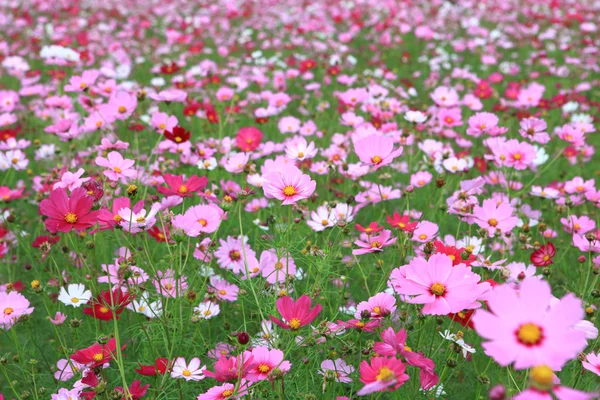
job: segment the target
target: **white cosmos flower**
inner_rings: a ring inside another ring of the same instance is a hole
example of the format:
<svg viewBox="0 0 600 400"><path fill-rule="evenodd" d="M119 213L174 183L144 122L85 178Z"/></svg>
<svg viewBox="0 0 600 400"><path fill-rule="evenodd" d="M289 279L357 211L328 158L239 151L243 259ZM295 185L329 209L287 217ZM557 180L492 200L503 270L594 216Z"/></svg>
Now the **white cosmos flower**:
<svg viewBox="0 0 600 400"><path fill-rule="evenodd" d="M427 115L419 111L407 111L404 116L404 119L410 122L415 123L422 123L426 121L427 119Z"/></svg>
<svg viewBox="0 0 600 400"><path fill-rule="evenodd" d="M129 304L125 307L131 310L144 315L149 318L156 318L162 316L162 303L159 301L150 302L149 295L145 292L140 297L135 299Z"/></svg>
<svg viewBox="0 0 600 400"><path fill-rule="evenodd" d="M90 291L82 284L71 284L66 288L61 288L58 298L63 304L68 305L75 307L79 307L84 304L85 304L91 299L92 295Z"/></svg>
<svg viewBox="0 0 600 400"><path fill-rule="evenodd" d="M199 306L194 308L194 312L202 319L209 319L216 316L220 313L220 306L217 304L210 301L206 301L199 304Z"/></svg>
<svg viewBox="0 0 600 400"><path fill-rule="evenodd" d="M470 353L474 353L476 352L475 348L472 347L464 342L464 340L459 336L455 334L451 334L449 330L445 330L444 333L439 332L441 336L445 339L453 342L460 346L462 349L462 353L464 358L466 358L469 352Z"/></svg>
<svg viewBox="0 0 600 400"><path fill-rule="evenodd" d="M214 170L217 166L217 162L216 158L212 157L210 158L205 160L201 160L197 162L197 167L202 170L206 169L207 170Z"/></svg>

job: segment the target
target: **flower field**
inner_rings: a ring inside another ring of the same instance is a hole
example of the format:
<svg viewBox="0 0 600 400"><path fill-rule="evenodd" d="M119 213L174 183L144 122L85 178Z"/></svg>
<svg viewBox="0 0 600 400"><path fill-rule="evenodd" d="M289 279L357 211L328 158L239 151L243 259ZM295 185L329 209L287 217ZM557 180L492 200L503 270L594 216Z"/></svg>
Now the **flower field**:
<svg viewBox="0 0 600 400"><path fill-rule="evenodd" d="M597 155L600 106L600 3L596 1L226 0L35 1L3 1L0 11L0 399L39 400L403 399L582 400L600 397L600 344L597 309L600 297L600 159Z"/></svg>

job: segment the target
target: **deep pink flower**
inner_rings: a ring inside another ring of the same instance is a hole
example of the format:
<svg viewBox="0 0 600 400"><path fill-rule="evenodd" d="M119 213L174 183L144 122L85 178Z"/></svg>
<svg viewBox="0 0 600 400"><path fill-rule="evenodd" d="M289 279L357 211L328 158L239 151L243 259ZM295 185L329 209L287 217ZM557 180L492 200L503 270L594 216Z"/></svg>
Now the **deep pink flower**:
<svg viewBox="0 0 600 400"><path fill-rule="evenodd" d="M390 238L391 234L391 230L384 230L378 235L373 235L361 234L360 239L355 241L354 244L360 248L352 250L352 254L356 255L360 255L368 253L380 252L383 251L383 248L393 244L396 242L397 238Z"/></svg>
<svg viewBox="0 0 600 400"><path fill-rule="evenodd" d="M303 294L295 303L291 297L287 296L281 298L277 300L276 305L277 309L282 317L283 321L271 315L269 316L272 321L281 327L285 329L297 330L301 327L310 324L322 310L322 306L318 304L311 310L311 298Z"/></svg>
<svg viewBox="0 0 600 400"><path fill-rule="evenodd" d="M385 391L392 391L397 389L410 378L405 372L406 367L399 359L384 357L374 357L369 362L365 360L360 363L360 381L366 385L358 391L357 395L361 396L376 392Z"/></svg>
<svg viewBox="0 0 600 400"><path fill-rule="evenodd" d="M361 162L372 167L375 170L392 162L394 159L402 154L403 150L402 146L395 150L393 149L394 145L394 140L391 138L377 134L373 134L354 143L354 149Z"/></svg>
<svg viewBox="0 0 600 400"><path fill-rule="evenodd" d="M119 214L120 210L125 208L129 209L131 205L130 198L128 197L118 197L113 200L112 211L108 209L104 208L99 210L98 219L100 230L112 229L120 223L123 219ZM132 211L135 213L139 213L143 209L144 205L143 200L140 200L133 206Z"/></svg>
<svg viewBox="0 0 600 400"><path fill-rule="evenodd" d="M277 369L282 373L286 373L291 369L291 364L289 361L283 360L284 354L281 350L275 349L269 350L267 347L262 346L254 348L251 352L244 352L244 358L248 359L252 356L252 366L248 372L247 377L247 381L252 382L261 381L267 379L273 370Z"/></svg>
<svg viewBox="0 0 600 400"><path fill-rule="evenodd" d="M194 175L190 176L186 182L183 182L183 176L177 176L166 173L163 177L168 187L159 186L157 189L159 193L169 196L191 197L195 193L204 189L208 185L208 180L205 176L199 177Z"/></svg>
<svg viewBox="0 0 600 400"><path fill-rule="evenodd" d="M78 230L84 230L90 227L96 223L99 211L91 211L94 202L94 198L87 195L86 189L80 187L73 190L70 198L67 194L66 189L62 188L56 189L49 193L49 197L40 203L40 214L48 217L45 221L46 228L52 233L61 232L69 232L73 229Z"/></svg>

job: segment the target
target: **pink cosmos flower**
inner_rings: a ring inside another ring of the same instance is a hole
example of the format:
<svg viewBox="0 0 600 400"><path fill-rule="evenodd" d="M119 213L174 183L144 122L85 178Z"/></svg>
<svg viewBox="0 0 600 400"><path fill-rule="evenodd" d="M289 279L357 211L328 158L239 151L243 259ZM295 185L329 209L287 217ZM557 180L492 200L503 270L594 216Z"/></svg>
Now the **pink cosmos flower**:
<svg viewBox="0 0 600 400"><path fill-rule="evenodd" d="M0 292L0 328L6 330L10 329L21 316L31 314L35 308L30 307L30 302L22 295L16 291L11 291L9 292Z"/></svg>
<svg viewBox="0 0 600 400"><path fill-rule="evenodd" d="M284 354L281 350L277 349L270 350L266 347L262 346L253 349L252 352L244 352L244 358L252 357L253 365L248 372L247 377L247 381L252 382L261 381L267 379L273 370L278 369L283 374L287 373L291 368L291 364L289 361L283 360Z"/></svg>
<svg viewBox="0 0 600 400"><path fill-rule="evenodd" d="M456 108L443 108L439 110L437 115L439 123L444 127L448 127L449 128L462 125L463 124L461 112L460 108L454 107Z"/></svg>
<svg viewBox="0 0 600 400"><path fill-rule="evenodd" d="M210 284L212 291L217 299L221 300L230 301L232 302L237 300L239 291L239 287L224 280L219 278L218 276L212 276L210 279Z"/></svg>
<svg viewBox="0 0 600 400"><path fill-rule="evenodd" d="M220 246L215 252L219 266L223 268L231 270L235 274L245 273L246 267L251 268L245 261L256 257L255 253L246 242L246 237L243 244L241 239L240 239L229 236L224 240L219 238Z"/></svg>
<svg viewBox="0 0 600 400"><path fill-rule="evenodd" d="M537 153L534 147L530 144L526 142L520 142L515 139L507 140L503 145L503 150L506 154L505 158L502 161L505 166L514 168L517 170L523 170L532 166L537 156Z"/></svg>
<svg viewBox="0 0 600 400"><path fill-rule="evenodd" d="M221 208L213 204L207 205L198 205L191 207L182 215L175 216L172 221L173 227L182 229L189 237L196 237L204 233L212 233L217 230L223 218L224 212Z"/></svg>
<svg viewBox="0 0 600 400"><path fill-rule="evenodd" d="M490 311L478 309L472 318L477 333L489 341L482 343L486 353L502 366L513 364L515 369L523 369L545 364L554 370L559 370L568 361L576 357L587 345L584 332L573 328L584 316L582 302L571 293L564 296L550 309L550 304L552 297L550 285L546 281L535 279L527 279L521 282L518 292L509 285L496 286L486 298Z"/></svg>
<svg viewBox="0 0 600 400"><path fill-rule="evenodd" d="M136 108L138 103L137 101L137 97L124 91L120 91L115 93L110 97L109 101L109 105L113 108L116 119L121 120L126 120L132 115Z"/></svg>
<svg viewBox="0 0 600 400"><path fill-rule="evenodd" d="M248 383L242 379L240 385L236 390L236 385L230 383L226 383L220 386L215 386L211 388L206 392L198 396L196 400L233 400L237 399L242 398L248 393Z"/></svg>
<svg viewBox="0 0 600 400"><path fill-rule="evenodd" d="M382 318L393 313L396 309L396 301L395 297L387 293L379 293L369 298L368 301L360 302L357 307L357 311L355 313L355 318L362 319L363 310L367 312L370 318Z"/></svg>
<svg viewBox="0 0 600 400"><path fill-rule="evenodd" d="M430 95L432 99L438 106L445 107L451 107L458 104L459 100L459 96L455 89L445 86L440 86L435 89Z"/></svg>
<svg viewBox="0 0 600 400"><path fill-rule="evenodd" d="M187 97L187 93L185 91L177 89L168 89L155 93L151 93L148 97L156 101L163 101L167 103L176 102L184 102Z"/></svg>
<svg viewBox="0 0 600 400"><path fill-rule="evenodd" d="M49 218L44 221L47 229L52 233L61 232L69 232L73 229L80 231L88 228L96 223L99 211L91 211L94 202L94 198L87 195L87 190L82 187L80 187L73 190L70 198L67 194L65 189L61 188L53 190L47 199L42 200L39 210L40 214Z"/></svg>
<svg viewBox="0 0 600 400"><path fill-rule="evenodd" d="M65 92L83 92L89 89L89 87L93 85L99 76L101 72L94 70L83 71L83 74L80 76L75 76L75 75L70 78L69 83L64 88Z"/></svg>
<svg viewBox="0 0 600 400"><path fill-rule="evenodd" d="M122 155L115 151L111 151L106 158L100 156L95 159L95 163L100 166L107 168L103 173L109 180L114 181L121 180L122 183L127 183L127 178L133 178L137 175L137 171L132 168L135 162L133 159L124 159Z"/></svg>
<svg viewBox="0 0 600 400"><path fill-rule="evenodd" d="M160 112L155 112L152 116L150 122L151 126L155 128L157 132L162 134L166 130L171 131L178 125L178 121L177 117L173 116L169 116L168 114Z"/></svg>
<svg viewBox="0 0 600 400"><path fill-rule="evenodd" d="M166 297L170 297L172 298L185 296L184 295L188 287L186 276L182 276L176 279L175 271L171 269L167 269L164 273L162 271L158 271L157 273L159 280L153 280L153 283L158 293Z"/></svg>
<svg viewBox="0 0 600 400"><path fill-rule="evenodd" d="M225 350L226 354L220 354L214 366L215 372L210 371L208 370L204 371L205 376L215 379L220 382L237 381L240 377L245 378L248 372L253 366L253 358L250 354L248 358L248 352L235 356L228 357L228 348Z"/></svg>
<svg viewBox="0 0 600 400"><path fill-rule="evenodd" d="M546 131L547 127L546 122L542 119L534 118L532 117L521 120L519 132L521 136L532 141L542 144L548 143L550 141L550 137Z"/></svg>
<svg viewBox="0 0 600 400"><path fill-rule="evenodd" d="M316 156L318 152L318 150L315 146L314 142L307 143L306 139L302 137L296 137L291 141L287 143L285 150L287 157L293 160L303 160L310 159Z"/></svg>
<svg viewBox="0 0 600 400"><path fill-rule="evenodd" d="M194 175L190 176L186 182L183 181L183 176L178 176L167 173L163 174L163 178L168 187L159 186L157 189L159 193L169 196L192 197L196 192L201 191L207 186L208 180L205 176L199 177Z"/></svg>
<svg viewBox="0 0 600 400"><path fill-rule="evenodd" d="M592 219L584 215L580 217L573 215L568 218L561 218L560 221L563 226L563 230L569 233L573 233L581 235L584 235L589 232L594 230L596 227L596 222Z"/></svg>
<svg viewBox="0 0 600 400"><path fill-rule="evenodd" d="M274 172L268 173L264 176L265 180L263 187L266 198L275 198L282 201L282 205L288 205L295 204L297 201L308 198L312 195L316 188L316 182L310 178L310 176L301 172L298 168L292 165L287 165L282 168L281 172Z"/></svg>
<svg viewBox="0 0 600 400"><path fill-rule="evenodd" d="M372 167L376 170L381 167L390 164L394 159L402 154L403 150L402 146L395 150L393 149L394 145L394 140L391 138L377 134L373 134L354 143L354 149L361 162Z"/></svg>
<svg viewBox="0 0 600 400"><path fill-rule="evenodd" d="M276 307L283 319L283 321L271 315L269 316L272 321L284 329L297 330L301 327L310 324L322 310L322 306L318 303L311 311L311 298L303 294L296 302L291 297L287 296L279 298L276 303Z"/></svg>
<svg viewBox="0 0 600 400"><path fill-rule="evenodd" d="M113 200L112 211L108 209L104 208L99 210L98 219L100 230L112 229L121 222L123 218L119 214L120 210L125 208L130 209L131 205L130 198L128 197L118 197ZM132 208L133 213L137 214L143 209L144 205L143 200L139 200Z"/></svg>
<svg viewBox="0 0 600 400"><path fill-rule="evenodd" d="M590 353L586 355L586 361L582 362L582 366L589 371L590 371L595 374L600 376L600 354L596 354Z"/></svg>
<svg viewBox="0 0 600 400"><path fill-rule="evenodd" d="M497 127L499 120L497 116L491 113L487 112L478 112L469 118L468 123L468 127L466 131L467 134L474 137L478 137L484 134L489 132Z"/></svg>
<svg viewBox="0 0 600 400"><path fill-rule="evenodd" d="M412 175L410 179L410 183L412 186L420 188L425 186L431 182L432 178L432 174L426 171L419 171Z"/></svg>
<svg viewBox="0 0 600 400"><path fill-rule="evenodd" d="M473 210L476 224L482 228L488 230L489 237L493 237L496 231L504 233L511 231L518 224L518 218L513 215L515 211L513 207L510 204L503 202L499 204L495 199L487 199L483 201L482 206L476 205Z"/></svg>
<svg viewBox="0 0 600 400"><path fill-rule="evenodd" d="M373 235L361 234L360 239L355 241L354 244L360 248L352 250L352 254L356 255L360 255L370 253L383 251L384 247L391 245L395 243L397 239L395 237L390 239L391 234L391 230L384 230L378 235Z"/></svg>
<svg viewBox="0 0 600 400"><path fill-rule="evenodd" d="M278 256L274 249L262 251L260 258L260 263L259 268L263 276L270 284L274 284L277 282L284 282L295 275L296 271L296 266L294 261L289 254L280 258Z"/></svg>
<svg viewBox="0 0 600 400"><path fill-rule="evenodd" d="M199 381L205 378L203 373L207 366L201 366L201 362L199 358L195 357L190 360L189 364L186 363L185 358L179 356L175 361L172 368L171 377L174 378L182 378L188 381L192 380Z"/></svg>
<svg viewBox="0 0 600 400"><path fill-rule="evenodd" d="M123 208L119 209L118 214L120 218L119 224L124 230L133 234L150 229L156 224L156 216L161 208L161 203L154 203L148 213L145 209L141 209L137 212L129 208ZM134 205L134 209L138 205Z"/></svg>
<svg viewBox="0 0 600 400"><path fill-rule="evenodd" d="M85 172L84 168L79 168L77 172L74 173L67 171L63 174L60 181L54 184L53 189L62 188L66 188L71 191L77 188L82 186L82 184L92 179L88 177L86 178L80 178Z"/></svg>
<svg viewBox="0 0 600 400"><path fill-rule="evenodd" d="M60 325L65 322L65 321L67 317L66 315L60 312L56 312L54 318L49 317L50 322L55 325Z"/></svg>
<svg viewBox="0 0 600 400"><path fill-rule="evenodd" d="M354 372L355 368L351 365L349 365L342 359L339 358L335 360L324 360L321 364L318 373L322 375L327 379L328 377L333 378L334 381L342 383L347 383L352 382L352 378L349 377L350 374Z"/></svg>
<svg viewBox="0 0 600 400"><path fill-rule="evenodd" d="M417 226L414 230L411 239L418 242L423 243L430 241L438 235L438 229L439 231L438 225L432 222L426 220L419 222Z"/></svg>
<svg viewBox="0 0 600 400"><path fill-rule="evenodd" d="M366 385L358 391L356 395L363 396L374 392L387 391L392 391L397 389L409 379L409 375L405 374L406 367L399 359L386 357L373 357L369 362L365 360L361 362L359 371L361 382Z"/></svg>
<svg viewBox="0 0 600 400"><path fill-rule="evenodd" d="M85 364L82 364L74 360L60 359L57 363L56 367L57 371L54 374L55 379L62 381L68 381L77 374L85 369Z"/></svg>
<svg viewBox="0 0 600 400"><path fill-rule="evenodd" d="M443 253L436 253L427 260L419 257L413 258L409 264L393 270L390 276L390 284L398 294L408 296L407 302L414 304L424 304L422 313L432 315L445 315L480 307L479 300L483 294L490 289L489 283L485 282L480 283L481 277L471 271L471 268L461 264L454 266L451 258Z"/></svg>

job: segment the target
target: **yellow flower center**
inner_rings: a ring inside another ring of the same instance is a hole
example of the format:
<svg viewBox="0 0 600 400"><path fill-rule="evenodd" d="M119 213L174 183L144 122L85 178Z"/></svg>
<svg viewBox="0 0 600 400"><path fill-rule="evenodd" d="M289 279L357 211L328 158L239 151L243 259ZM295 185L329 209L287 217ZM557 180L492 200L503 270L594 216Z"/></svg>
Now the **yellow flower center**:
<svg viewBox="0 0 600 400"><path fill-rule="evenodd" d="M138 217L137 219L136 217L136 222L139 223L144 223L146 221L145 217Z"/></svg>
<svg viewBox="0 0 600 400"><path fill-rule="evenodd" d="M122 114L126 112L127 110L125 106L122 105L118 107L118 112Z"/></svg>
<svg viewBox="0 0 600 400"><path fill-rule="evenodd" d="M554 375L551 368L546 365L543 365L534 367L531 371L531 377L534 382L539 385L543 386L547 386L552 385L553 381Z"/></svg>
<svg viewBox="0 0 600 400"><path fill-rule="evenodd" d="M513 158L516 160L520 160L522 157L520 153L517 153L513 155Z"/></svg>
<svg viewBox="0 0 600 400"><path fill-rule="evenodd" d="M94 353L93 359L95 362L99 362L103 360L104 359L104 355L101 353L96 353L95 355Z"/></svg>
<svg viewBox="0 0 600 400"><path fill-rule="evenodd" d="M420 240L425 240L427 237L427 235L425 234L420 234L419 237Z"/></svg>
<svg viewBox="0 0 600 400"><path fill-rule="evenodd" d="M83 89L87 87L87 84L85 82L81 82L80 85L80 89Z"/></svg>
<svg viewBox="0 0 600 400"><path fill-rule="evenodd" d="M117 167L115 167L114 166L113 171L117 173L121 173L122 172L121 168Z"/></svg>
<svg viewBox="0 0 600 400"><path fill-rule="evenodd" d="M98 120L95 125L97 126L95 127L99 127L98 128L102 126L103 122L99 120Z"/></svg>
<svg viewBox="0 0 600 400"><path fill-rule="evenodd" d="M430 290L433 294L437 296L441 296L445 293L446 289L444 285L443 284L438 282L431 285Z"/></svg>
<svg viewBox="0 0 600 400"><path fill-rule="evenodd" d="M99 310L101 313L105 313L104 314L109 312L109 309L107 307L103 306L102 307L101 306Z"/></svg>
<svg viewBox="0 0 600 400"><path fill-rule="evenodd" d="M270 367L268 365L264 364L260 364L258 367L258 370L262 373L266 373L270 371Z"/></svg>
<svg viewBox="0 0 600 400"><path fill-rule="evenodd" d="M76 214L71 212L70 212L65 215L64 219L67 223L71 223L72 224L76 223L78 219Z"/></svg>
<svg viewBox="0 0 600 400"><path fill-rule="evenodd" d="M380 156L376 155L371 158L372 163L377 164L381 163L382 159Z"/></svg>
<svg viewBox="0 0 600 400"><path fill-rule="evenodd" d="M184 185L181 185L178 190L179 193L184 194L188 192L188 188Z"/></svg>
<svg viewBox="0 0 600 400"><path fill-rule="evenodd" d="M376 376L376 380L381 381L388 381L394 378L394 372L390 369L386 367L382 367L379 371L378 375Z"/></svg>
<svg viewBox="0 0 600 400"><path fill-rule="evenodd" d="M297 192L295 188L293 186L289 185L287 186L285 186L283 190L283 194L286 196L292 196L296 194Z"/></svg>
<svg viewBox="0 0 600 400"><path fill-rule="evenodd" d="M538 325L531 323L527 323L520 326L517 332L517 336L520 342L526 345L536 345L540 343L543 337L542 330Z"/></svg>
<svg viewBox="0 0 600 400"><path fill-rule="evenodd" d="M8 307L4 309L4 314L6 315L10 315L14 312L13 308L9 307Z"/></svg>
<svg viewBox="0 0 600 400"><path fill-rule="evenodd" d="M171 283L167 283L165 286L165 287L167 290L171 290L173 289L173 285Z"/></svg>
<svg viewBox="0 0 600 400"><path fill-rule="evenodd" d="M304 153L302 152L298 152L298 158L303 158L304 157Z"/></svg>
<svg viewBox="0 0 600 400"><path fill-rule="evenodd" d="M119 222L123 219L122 218L119 214L115 214L117 215L114 215L113 220L117 222Z"/></svg>
<svg viewBox="0 0 600 400"><path fill-rule="evenodd" d="M224 391L223 391L221 395L221 397L225 398L230 397L233 393L233 391L229 389L228 389Z"/></svg>
<svg viewBox="0 0 600 400"><path fill-rule="evenodd" d="M408 352L412 352L412 350L409 346L405 345L404 346L404 350Z"/></svg>
<svg viewBox="0 0 600 400"><path fill-rule="evenodd" d="M199 219L197 222L204 227L207 226L207 221L204 219Z"/></svg>
<svg viewBox="0 0 600 400"><path fill-rule="evenodd" d="M294 330L296 330L300 328L301 324L300 320L296 318L293 318L290 322L289 324L291 329Z"/></svg>
<svg viewBox="0 0 600 400"><path fill-rule="evenodd" d="M76 304L77 303L80 301L79 298L75 297L72 297L71 300L71 302Z"/></svg>
<svg viewBox="0 0 600 400"><path fill-rule="evenodd" d="M225 295L227 293L226 290L221 289L220 291L219 289L219 294L221 295Z"/></svg>
<svg viewBox="0 0 600 400"><path fill-rule="evenodd" d="M192 376L191 375L191 371L187 369L185 369L182 371L182 375L186 377Z"/></svg>
<svg viewBox="0 0 600 400"><path fill-rule="evenodd" d="M498 223L497 219L493 218L489 220L488 219L488 224L493 227L495 227L499 224Z"/></svg>
<svg viewBox="0 0 600 400"><path fill-rule="evenodd" d="M378 241L374 241L372 242L371 243L371 248L379 248L381 247L381 243Z"/></svg>
<svg viewBox="0 0 600 400"><path fill-rule="evenodd" d="M375 314L379 315L381 312L381 310L379 306L377 306L373 308L372 312Z"/></svg>
<svg viewBox="0 0 600 400"><path fill-rule="evenodd" d="M327 226L329 223L329 221L325 219L324 218L321 222L322 226Z"/></svg>

